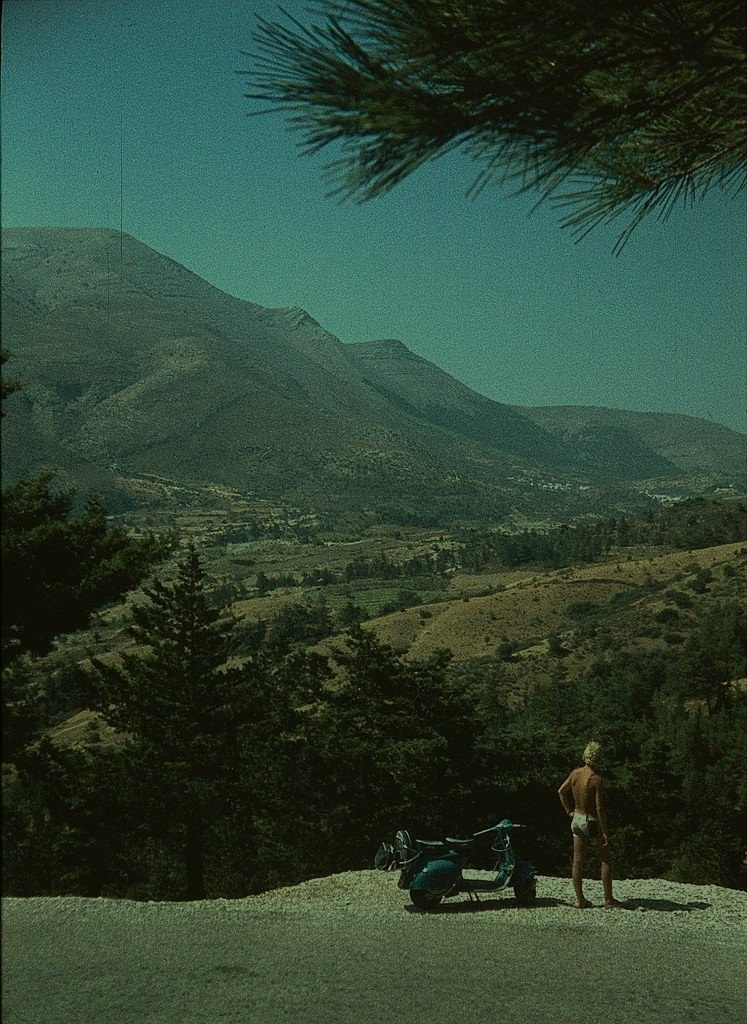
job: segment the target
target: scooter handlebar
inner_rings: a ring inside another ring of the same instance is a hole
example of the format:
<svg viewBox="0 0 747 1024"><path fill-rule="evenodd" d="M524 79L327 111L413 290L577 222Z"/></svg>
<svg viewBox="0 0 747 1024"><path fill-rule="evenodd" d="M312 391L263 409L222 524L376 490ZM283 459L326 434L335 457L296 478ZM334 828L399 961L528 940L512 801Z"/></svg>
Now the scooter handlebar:
<svg viewBox="0 0 747 1024"><path fill-rule="evenodd" d="M514 823L507 819L504 819L503 821L487 829L474 833L473 836L479 836L502 829L506 830L520 828L526 828L527 826L520 824Z"/></svg>

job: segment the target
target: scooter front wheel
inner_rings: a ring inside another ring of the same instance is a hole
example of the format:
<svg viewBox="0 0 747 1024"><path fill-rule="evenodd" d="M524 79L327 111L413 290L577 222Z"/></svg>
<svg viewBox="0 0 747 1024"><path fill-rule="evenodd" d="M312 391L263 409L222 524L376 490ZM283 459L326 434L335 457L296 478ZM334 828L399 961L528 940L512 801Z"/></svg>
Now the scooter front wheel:
<svg viewBox="0 0 747 1024"><path fill-rule="evenodd" d="M429 910L434 908L439 905L442 899L442 895L437 895L425 890L417 889L419 890L410 889L410 898L415 907L422 910Z"/></svg>
<svg viewBox="0 0 747 1024"><path fill-rule="evenodd" d="M526 879L522 885L514 887L515 895L518 903L523 906L528 906L534 903L536 899L536 891L537 883L536 876L533 875Z"/></svg>

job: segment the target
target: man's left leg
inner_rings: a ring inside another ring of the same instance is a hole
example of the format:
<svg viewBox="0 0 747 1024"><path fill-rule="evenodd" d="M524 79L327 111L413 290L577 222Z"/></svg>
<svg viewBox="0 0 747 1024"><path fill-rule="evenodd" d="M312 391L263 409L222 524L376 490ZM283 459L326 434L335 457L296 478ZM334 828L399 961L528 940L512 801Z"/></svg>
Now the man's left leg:
<svg viewBox="0 0 747 1024"><path fill-rule="evenodd" d="M613 897L612 886L612 877L611 852L609 846L600 845L597 850L600 861L601 871L601 878L603 885L605 907L608 908L620 907L622 905Z"/></svg>
<svg viewBox="0 0 747 1024"><path fill-rule="evenodd" d="M577 906L583 909L591 906L591 903L585 899L582 888L583 880L583 862L586 849L586 841L582 838L578 836L573 836L573 856L572 877Z"/></svg>

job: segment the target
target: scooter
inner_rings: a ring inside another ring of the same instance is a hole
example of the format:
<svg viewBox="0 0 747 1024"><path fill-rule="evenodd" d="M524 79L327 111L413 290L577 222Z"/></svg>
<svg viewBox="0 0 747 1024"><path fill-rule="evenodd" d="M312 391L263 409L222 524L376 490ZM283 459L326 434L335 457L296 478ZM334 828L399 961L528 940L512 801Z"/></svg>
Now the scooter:
<svg viewBox="0 0 747 1024"><path fill-rule="evenodd" d="M394 844L381 843L375 859L375 867L384 870L401 870L397 887L409 890L410 899L418 909L429 910L438 906L443 898L466 892L471 901L481 902L478 892L498 892L512 886L518 903L523 906L531 905L536 898L537 869L530 863L516 856L510 838L511 830L525 827L504 818L500 823L466 838L446 838L442 840L412 840L408 831L404 829L397 831ZM463 870L479 837L495 833L491 849L498 856L494 868L496 878L486 881L464 878Z"/></svg>

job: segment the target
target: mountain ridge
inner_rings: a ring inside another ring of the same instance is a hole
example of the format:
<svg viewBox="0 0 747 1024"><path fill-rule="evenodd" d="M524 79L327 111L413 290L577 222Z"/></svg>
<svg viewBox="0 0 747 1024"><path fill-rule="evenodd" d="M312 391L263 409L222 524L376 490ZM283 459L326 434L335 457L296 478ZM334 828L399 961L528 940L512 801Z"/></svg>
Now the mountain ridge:
<svg viewBox="0 0 747 1024"><path fill-rule="evenodd" d="M735 468L728 454L725 459L720 445L726 431L745 442L744 436L719 423L706 419L678 413L642 412L598 406L542 406L538 407L515 407L525 416L547 429L554 429L566 437L578 438L580 434L591 435L596 430L619 429L630 432L649 445L653 445L678 468L691 472L704 472L716 468L727 473ZM703 449L694 435L697 431L702 436L713 436L713 458L707 465L702 461ZM688 451L688 446L695 447L696 452Z"/></svg>
<svg viewBox="0 0 747 1024"><path fill-rule="evenodd" d="M449 493L488 504L513 501L510 478L558 475L575 485L679 477L715 464L719 473L737 471L741 435L719 425L688 422L693 450L682 464L675 461L683 447L658 420L659 439L629 421L603 423L597 416L587 425L568 415L502 404L481 395L393 338L345 344L299 307L267 308L221 291L166 255L110 228L3 228L3 346L13 354L13 375L23 380L24 390L8 399L3 455L9 479L48 469L65 469L73 483L93 477L100 483L153 472L179 480L201 480L316 501L331 499L361 504Z"/></svg>

